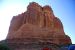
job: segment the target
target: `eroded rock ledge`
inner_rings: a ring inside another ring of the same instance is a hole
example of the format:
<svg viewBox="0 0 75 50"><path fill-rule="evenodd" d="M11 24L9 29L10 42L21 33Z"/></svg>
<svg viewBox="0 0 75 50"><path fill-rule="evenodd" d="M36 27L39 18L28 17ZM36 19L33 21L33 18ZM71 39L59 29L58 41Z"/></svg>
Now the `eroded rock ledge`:
<svg viewBox="0 0 75 50"><path fill-rule="evenodd" d="M29 42L29 43L33 41L33 42L36 41L33 39L37 39L35 40L40 42L46 42L44 41L52 43L50 42L52 42L56 44L70 44L71 42L70 38L66 35L65 34L63 28L63 26L59 18L55 17L52 9L50 6L46 6L42 7L38 4L34 2L33 2L29 4L27 8L27 11L23 13L18 15L19 16L14 16L11 21L8 34L7 37L7 39L11 44L10 39L13 43L25 41L24 42L28 41L27 39L28 38L32 40L29 40ZM16 40L19 39L20 39L20 41ZM13 39L15 40L12 40Z"/></svg>

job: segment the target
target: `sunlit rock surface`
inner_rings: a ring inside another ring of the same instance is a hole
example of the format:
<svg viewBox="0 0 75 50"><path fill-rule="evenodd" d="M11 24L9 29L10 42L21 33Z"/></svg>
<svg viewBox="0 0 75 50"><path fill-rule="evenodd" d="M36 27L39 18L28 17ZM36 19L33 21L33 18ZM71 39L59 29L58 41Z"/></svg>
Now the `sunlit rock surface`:
<svg viewBox="0 0 75 50"><path fill-rule="evenodd" d="M7 39L6 39L11 47L11 44L13 49L15 45L16 46L15 48L17 48L17 46L21 47L19 48L24 47L20 50L26 49L24 48L25 44L33 44L31 43L39 44L39 42L42 43L46 43L46 42L55 44L60 45L64 45L71 44L71 42L70 38L66 35L65 35L64 31L63 26L59 18L55 17L55 16L51 7L47 5L43 7L38 4L34 2L33 2L29 4L27 8L27 11L23 13L13 17L10 24L9 31L7 37ZM14 44L18 44L16 45ZM17 50L19 50L18 48ZM28 50L30 50L29 48Z"/></svg>

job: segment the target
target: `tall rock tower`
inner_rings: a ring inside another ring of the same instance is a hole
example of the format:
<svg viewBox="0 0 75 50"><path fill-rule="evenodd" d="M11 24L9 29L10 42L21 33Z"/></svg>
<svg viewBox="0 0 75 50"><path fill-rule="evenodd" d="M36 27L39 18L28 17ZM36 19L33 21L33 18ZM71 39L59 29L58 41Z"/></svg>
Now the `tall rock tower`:
<svg viewBox="0 0 75 50"><path fill-rule="evenodd" d="M11 21L8 34L6 39L10 48L13 50L41 50L42 48L46 48L44 47L50 48L54 50L58 50L60 49L56 46L62 45L66 45L71 44L71 40L70 40L69 36L65 35L64 31L63 26L59 18L55 17L52 9L50 6L46 6L42 7L38 4L34 2L33 2L29 4L27 8L27 11L23 13L13 17ZM52 47L55 46L55 48Z"/></svg>

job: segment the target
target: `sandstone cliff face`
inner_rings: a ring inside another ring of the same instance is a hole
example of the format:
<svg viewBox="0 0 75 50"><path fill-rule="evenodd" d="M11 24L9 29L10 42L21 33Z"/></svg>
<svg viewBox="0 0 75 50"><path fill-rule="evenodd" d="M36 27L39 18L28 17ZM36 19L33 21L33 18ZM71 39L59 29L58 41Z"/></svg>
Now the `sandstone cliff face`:
<svg viewBox="0 0 75 50"><path fill-rule="evenodd" d="M61 19L59 19L56 17L55 17L51 8L52 7L46 6L42 7L36 3L33 2L29 4L27 8L27 11L17 16L15 16L12 18L9 30L7 38L8 39L22 38L26 39L24 38L38 38L39 40L40 41L48 41L58 44L60 43L60 39L64 39L62 40L67 39L63 29L63 26L60 20ZM53 41L47 40L50 39L48 38L53 39ZM68 42L71 43L69 40L71 39L68 39ZM40 40L41 39L46 39L44 40ZM27 40L28 39L24 40L27 41Z"/></svg>

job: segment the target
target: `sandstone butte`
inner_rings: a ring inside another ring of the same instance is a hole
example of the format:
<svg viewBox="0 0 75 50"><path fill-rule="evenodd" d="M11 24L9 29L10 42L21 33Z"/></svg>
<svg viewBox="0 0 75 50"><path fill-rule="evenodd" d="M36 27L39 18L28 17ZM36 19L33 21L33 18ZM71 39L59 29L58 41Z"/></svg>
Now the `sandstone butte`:
<svg viewBox="0 0 75 50"><path fill-rule="evenodd" d="M41 6L37 3L33 2L29 4L27 8L27 11L23 13L16 16L13 16L12 20L11 21L8 34L6 39L8 42L9 43L13 44L11 43L19 45L21 43L28 44L32 43L36 43L40 42L41 43L46 42L55 44L60 45L66 45L71 44L71 40L70 37L65 34L62 23L58 17L55 17L55 16L51 7L47 5L42 7L43 6Z"/></svg>

